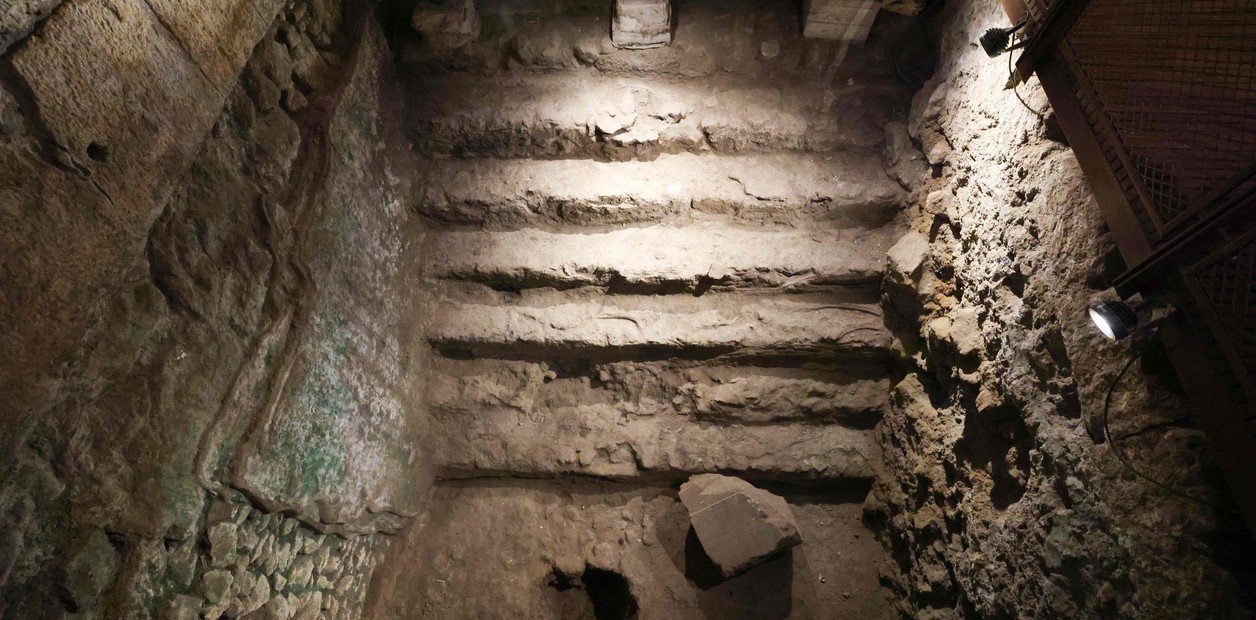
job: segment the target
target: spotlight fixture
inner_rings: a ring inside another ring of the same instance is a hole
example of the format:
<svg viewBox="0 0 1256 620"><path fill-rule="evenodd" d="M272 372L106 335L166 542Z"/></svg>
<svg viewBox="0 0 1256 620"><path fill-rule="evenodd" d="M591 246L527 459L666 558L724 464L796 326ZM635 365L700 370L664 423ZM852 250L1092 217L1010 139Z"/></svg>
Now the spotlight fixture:
<svg viewBox="0 0 1256 620"><path fill-rule="evenodd" d="M1102 301L1092 304L1089 310L1089 316L1099 330L1108 338L1114 341L1122 340L1131 334L1138 325L1139 320L1137 308L1123 301L1118 300L1114 301Z"/></svg>
<svg viewBox="0 0 1256 620"><path fill-rule="evenodd" d="M1024 20L1011 27L1005 28L992 28L985 31L979 38L980 45L989 57L993 58L997 57L1003 53L1017 48L1021 45L1010 46L1012 35L1022 28L1025 24Z"/></svg>
<svg viewBox="0 0 1256 620"><path fill-rule="evenodd" d="M1106 337L1114 341L1122 340L1137 331L1155 327L1167 321L1176 312L1175 308L1164 300L1154 296L1131 304L1120 300L1099 301L1090 306L1088 314L1100 332Z"/></svg>

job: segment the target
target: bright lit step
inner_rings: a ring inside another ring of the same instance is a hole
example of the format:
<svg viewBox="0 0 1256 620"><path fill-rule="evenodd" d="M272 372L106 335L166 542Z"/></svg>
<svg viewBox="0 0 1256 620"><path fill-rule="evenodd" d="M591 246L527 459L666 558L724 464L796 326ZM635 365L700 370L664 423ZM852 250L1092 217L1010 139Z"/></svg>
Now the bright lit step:
<svg viewBox="0 0 1256 620"><path fill-rule="evenodd" d="M575 72L535 73L487 78L473 74L426 78L422 83L421 105L411 114L410 129L420 152L465 156L641 158L672 152L792 150L827 151L842 149L877 150L882 143L887 111L859 87L820 89L811 81L779 86L752 80L717 77L685 80L610 77Z"/></svg>
<svg viewBox="0 0 1256 620"><path fill-rule="evenodd" d="M529 230L505 232L447 232L432 234L428 239L426 274L430 277L471 281L519 288L597 286L620 292L699 292L706 288L783 287L798 289L820 286L877 284L881 278L885 253L894 242L894 230L818 229L753 231L709 223L680 227L628 228L614 231L579 234Z"/></svg>
<svg viewBox="0 0 1256 620"><path fill-rule="evenodd" d="M892 341L883 323L880 307L874 304L837 303L803 295L769 296L712 293L698 297L678 295L593 297L557 294L524 295L515 303L474 303L451 301L438 305L426 336L432 345L446 352L475 357L531 358L537 356L578 356L622 359L632 355L710 357L733 355L835 356L878 359L887 356Z"/></svg>
<svg viewBox="0 0 1256 620"><path fill-rule="evenodd" d="M712 216L750 224L791 224L819 220L841 227L875 227L886 223L899 209L904 195L902 189L888 178L879 158L846 154L775 153L769 154L726 156L684 154L664 155L653 161L603 162L584 160L482 159L440 159L423 161L421 186L415 207L419 213L439 223L504 229L546 225L607 225Z"/></svg>

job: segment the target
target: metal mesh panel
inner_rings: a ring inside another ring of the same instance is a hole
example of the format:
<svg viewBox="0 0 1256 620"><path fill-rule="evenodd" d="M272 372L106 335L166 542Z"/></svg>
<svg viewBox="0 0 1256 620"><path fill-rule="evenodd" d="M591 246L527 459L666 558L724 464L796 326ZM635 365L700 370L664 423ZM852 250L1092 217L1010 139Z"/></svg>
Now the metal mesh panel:
<svg viewBox="0 0 1256 620"><path fill-rule="evenodd" d="M1250 402L1256 403L1256 386L1252 377L1256 374L1256 230L1230 242L1220 250L1186 271L1188 283L1204 306L1201 310L1217 338L1217 345L1224 354L1242 391L1246 393Z"/></svg>
<svg viewBox="0 0 1256 620"><path fill-rule="evenodd" d="M1178 228L1202 216L1215 192L1256 160L1256 10L1251 0L1091 0L1065 39L1082 72L1095 105L1106 118L1106 131L1097 131L1101 141L1130 171L1132 178L1122 180L1131 204L1140 208L1149 237L1160 243Z"/></svg>
<svg viewBox="0 0 1256 620"><path fill-rule="evenodd" d="M1051 9L1059 0L1026 0L1025 4L1028 15L1026 25L1022 35L1026 39L1032 39L1039 33L1045 24L1046 17Z"/></svg>

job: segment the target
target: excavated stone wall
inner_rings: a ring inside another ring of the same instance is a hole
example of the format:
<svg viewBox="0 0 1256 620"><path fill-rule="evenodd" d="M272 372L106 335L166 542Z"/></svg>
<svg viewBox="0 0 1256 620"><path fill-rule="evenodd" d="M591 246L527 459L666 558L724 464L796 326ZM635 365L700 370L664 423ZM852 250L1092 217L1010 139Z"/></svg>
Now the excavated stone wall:
<svg viewBox="0 0 1256 620"><path fill-rule="evenodd" d="M359 615L368 579L392 532L416 513L427 487L411 393L421 366L409 353L406 290L408 167L388 71L391 55L367 6L320 1L211 3L193 10L163 2L66 0L3 56L3 142L0 157L3 251L3 409L0 465L0 615L7 617L215 617L259 612L269 617L339 617Z"/></svg>
<svg viewBox="0 0 1256 620"><path fill-rule="evenodd" d="M891 250L884 302L911 371L895 388L880 436L886 466L869 505L895 561L884 574L899 596L901 611L911 617L1249 617L1241 595L1252 583L1238 565L1250 540L1231 514L1159 491L1122 468L1102 438L1101 421L1107 386L1140 344L1114 344L1104 340L1085 317L1087 304L1104 295L1116 260L1112 243L1075 160L1049 116L1041 120L1006 90L1008 62L988 59L975 42L984 29L1008 23L995 2L962 0L948 3L935 25L941 36L939 70L915 97L908 126L891 128L887 162L912 191L911 232ZM1161 350L1151 349L1131 371L1112 396L1112 431L1137 468L1177 489L1212 502L1225 502L1203 435L1195 428ZM1031 107L1049 109L1034 81L1020 90Z"/></svg>
<svg viewBox="0 0 1256 620"><path fill-rule="evenodd" d="M1097 425L1106 386L1131 350L1101 341L1082 311L1107 285L1113 254L1093 202L1060 135L1003 90L1007 71L972 44L981 30L1006 20L984 0L956 0L928 18L942 34L940 68L911 105L892 69L906 18L882 18L863 49L799 38L794 2L677 2L673 45L646 51L611 46L606 1L482 0L482 27L432 47L367 2L211 0L193 9L170 0L20 0L0 17L0 617L313 617L587 616L630 601L646 617L761 617L1246 616L1239 525L1229 515L1152 489L1118 466ZM729 581L712 578L675 489L692 473L733 473L784 497L804 543ZM1152 349L1114 395L1113 431L1142 470L1196 496L1222 501L1216 475L1159 351ZM1028 104L1046 106L1035 85Z"/></svg>

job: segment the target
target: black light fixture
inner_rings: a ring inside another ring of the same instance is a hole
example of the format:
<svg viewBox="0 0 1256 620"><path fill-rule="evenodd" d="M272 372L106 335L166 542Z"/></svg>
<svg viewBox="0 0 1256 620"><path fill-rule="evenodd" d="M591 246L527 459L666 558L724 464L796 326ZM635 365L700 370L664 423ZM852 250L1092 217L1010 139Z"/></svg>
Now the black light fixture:
<svg viewBox="0 0 1256 620"><path fill-rule="evenodd" d="M1113 341L1119 341L1138 331L1156 327L1169 320L1176 311L1175 307L1159 296L1152 296L1132 303L1120 300L1108 300L1096 302L1090 306L1088 313L1091 319L1102 334Z"/></svg>
<svg viewBox="0 0 1256 620"><path fill-rule="evenodd" d="M1114 341L1118 341L1128 337L1137 327L1139 322L1138 308L1120 300L1114 301L1102 301L1092 304L1089 310L1089 316L1099 330L1108 338Z"/></svg>
<svg viewBox="0 0 1256 620"><path fill-rule="evenodd" d="M1016 46L1010 46L1012 35L1022 28L1027 23L1023 20L1012 27L1004 28L991 28L985 31L979 38L980 45L990 58L995 58L1007 51L1020 47L1020 43Z"/></svg>

